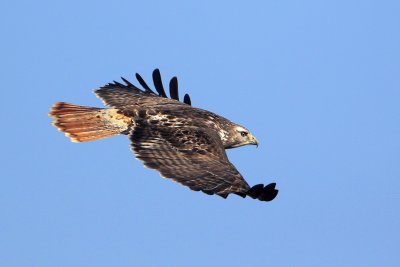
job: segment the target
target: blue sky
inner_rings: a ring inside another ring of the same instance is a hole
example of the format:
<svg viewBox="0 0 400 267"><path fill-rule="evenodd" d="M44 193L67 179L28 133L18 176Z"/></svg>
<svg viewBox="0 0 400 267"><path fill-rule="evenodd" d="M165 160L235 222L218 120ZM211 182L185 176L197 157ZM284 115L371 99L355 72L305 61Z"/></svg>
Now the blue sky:
<svg viewBox="0 0 400 267"><path fill-rule="evenodd" d="M396 1L288 1L281 1L64 1L1 1L1 81L2 103L0 107L2 122L0 200L0 266L336 266L399 266L400 224L399 204L400 200L400 75L400 3ZM76 145L52 128L47 113L53 102L64 101L91 106L103 106L91 91L122 76L134 81L134 73L139 71L148 81L157 66L165 79L178 75L181 94L189 92L194 106L213 111L249 128L260 141L260 148L246 147L228 151L229 157L250 184L277 182L280 193L274 201L267 203L231 196L226 200L191 191L158 175L155 171L143 168L130 152L128 139L124 136Z"/></svg>

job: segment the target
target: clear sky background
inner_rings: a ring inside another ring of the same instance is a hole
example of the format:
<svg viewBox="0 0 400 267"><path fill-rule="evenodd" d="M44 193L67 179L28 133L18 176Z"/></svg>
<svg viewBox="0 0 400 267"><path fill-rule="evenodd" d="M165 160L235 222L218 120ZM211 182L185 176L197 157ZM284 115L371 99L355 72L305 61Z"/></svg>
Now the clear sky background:
<svg viewBox="0 0 400 267"><path fill-rule="evenodd" d="M1 1L0 6L1 43L0 84L1 95L0 266L305 266L400 266L400 1L343 1L204 1ZM195 192L159 176L157 172L145 168L132 156L126 136L82 144L72 143L51 125L47 113L53 102L60 101L102 107L92 90L122 76L134 81L134 73L139 71L148 81L155 67L160 68L165 82L177 74L182 95L190 92L193 105L213 111L249 128L261 143L259 148L245 147L229 151L229 157L250 184L276 182L281 192L274 201L268 203L232 196L227 199Z"/></svg>

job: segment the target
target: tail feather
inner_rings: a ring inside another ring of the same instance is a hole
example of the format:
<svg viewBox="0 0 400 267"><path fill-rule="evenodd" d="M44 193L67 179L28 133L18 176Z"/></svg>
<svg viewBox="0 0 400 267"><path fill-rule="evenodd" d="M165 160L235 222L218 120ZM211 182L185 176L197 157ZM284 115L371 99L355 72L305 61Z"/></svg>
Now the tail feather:
<svg viewBox="0 0 400 267"><path fill-rule="evenodd" d="M107 109L81 106L63 102L55 103L48 115L54 119L52 124L61 131L74 142L83 142L100 139L113 136L121 133L127 130L132 125L132 119L121 114L120 115L116 109Z"/></svg>

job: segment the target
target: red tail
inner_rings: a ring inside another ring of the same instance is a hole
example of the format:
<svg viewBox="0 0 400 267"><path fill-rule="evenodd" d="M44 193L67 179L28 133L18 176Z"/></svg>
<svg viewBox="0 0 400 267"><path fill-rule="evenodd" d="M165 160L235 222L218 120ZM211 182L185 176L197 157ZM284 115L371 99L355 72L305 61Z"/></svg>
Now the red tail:
<svg viewBox="0 0 400 267"><path fill-rule="evenodd" d="M115 109L107 109L81 106L62 102L58 102L53 105L48 115L55 119L52 124L65 134L66 136L70 138L72 142L83 142L95 140L113 136L119 134L127 129L128 129L131 119L121 114L118 114Z"/></svg>

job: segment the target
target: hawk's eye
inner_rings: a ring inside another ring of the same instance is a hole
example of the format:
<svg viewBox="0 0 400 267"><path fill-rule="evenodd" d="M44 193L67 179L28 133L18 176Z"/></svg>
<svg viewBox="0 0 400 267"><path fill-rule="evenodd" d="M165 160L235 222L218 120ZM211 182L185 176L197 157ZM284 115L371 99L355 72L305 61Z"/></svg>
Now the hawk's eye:
<svg viewBox="0 0 400 267"><path fill-rule="evenodd" d="M243 137L247 136L248 133L244 131L242 131L241 134L242 138Z"/></svg>

